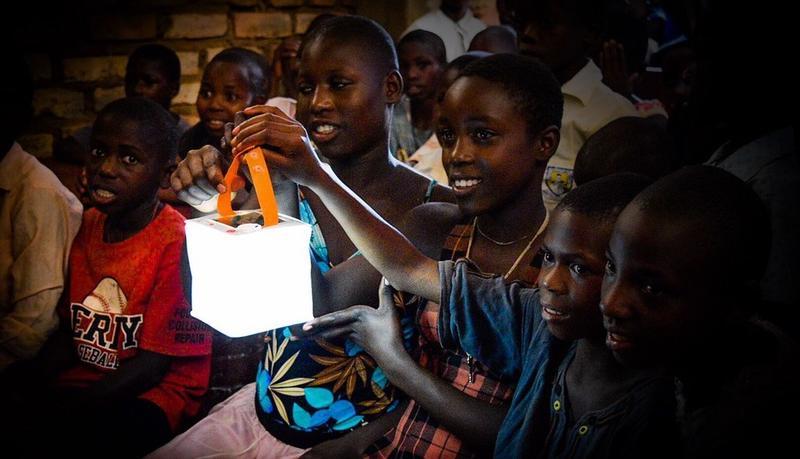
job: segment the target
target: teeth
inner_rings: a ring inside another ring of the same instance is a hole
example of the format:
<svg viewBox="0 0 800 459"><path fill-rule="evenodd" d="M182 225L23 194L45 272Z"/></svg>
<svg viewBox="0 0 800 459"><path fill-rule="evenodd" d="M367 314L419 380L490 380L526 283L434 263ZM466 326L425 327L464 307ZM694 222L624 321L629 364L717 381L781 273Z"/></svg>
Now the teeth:
<svg viewBox="0 0 800 459"><path fill-rule="evenodd" d="M115 193L106 190L100 189L95 189L95 194L99 197L103 199L113 198L115 195Z"/></svg>
<svg viewBox="0 0 800 459"><path fill-rule="evenodd" d="M466 188L475 186L480 183L481 183L482 180L478 179L457 179L459 180L455 180L454 185L456 188Z"/></svg>
<svg viewBox="0 0 800 459"><path fill-rule="evenodd" d="M330 133L335 129L334 126L330 125L320 125L315 127L315 132L322 134L325 134Z"/></svg>
<svg viewBox="0 0 800 459"><path fill-rule="evenodd" d="M563 313L547 307L544 307L545 311L552 315L557 316L561 316L565 314Z"/></svg>

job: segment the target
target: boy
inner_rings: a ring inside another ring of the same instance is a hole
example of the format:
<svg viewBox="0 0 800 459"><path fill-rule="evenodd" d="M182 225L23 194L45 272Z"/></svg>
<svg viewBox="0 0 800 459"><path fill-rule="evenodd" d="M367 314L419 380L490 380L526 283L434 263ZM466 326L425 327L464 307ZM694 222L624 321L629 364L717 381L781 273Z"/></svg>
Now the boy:
<svg viewBox="0 0 800 459"><path fill-rule="evenodd" d="M495 444L494 457L557 456L596 457L672 457L677 439L672 428L672 382L658 370L631 370L620 366L606 347L598 303L605 259L604 252L617 214L650 180L630 173L601 178L567 194L553 212L542 246L543 258L540 280L541 289L528 289L497 276L491 277L475 270L468 260L439 262L442 310L438 325L443 347L464 349L482 363L504 376L519 380ZM415 397L402 381L420 376L397 372L407 355L387 352L396 327L391 310L384 304L377 310L358 306L310 321L304 328L324 336L346 333L380 362L388 378ZM413 257L409 245L392 247L394 252ZM434 277L410 279L420 283L437 283ZM384 288L384 301L392 296Z"/></svg>
<svg viewBox="0 0 800 459"><path fill-rule="evenodd" d="M125 75L125 97L144 97L154 101L166 109L170 110L172 99L178 94L180 87L181 71L180 62L174 50L159 44L146 44L135 49L128 58ZM82 163L89 152L92 129L90 125L78 130L64 141L63 150L67 159ZM189 124L177 114L171 113L177 125L179 136L189 129Z"/></svg>
<svg viewBox="0 0 800 459"><path fill-rule="evenodd" d="M55 309L64 288L70 246L80 226L82 206L75 196L60 183L54 174L15 142L33 115L32 107L33 85L27 66L22 56L12 52L7 71L0 74L0 96L4 101L4 108L0 114L0 346L0 373L12 364L33 358L59 324Z"/></svg>
<svg viewBox="0 0 800 459"><path fill-rule="evenodd" d="M437 91L441 77L447 64L443 42L436 34L422 30L415 30L405 35L398 44L398 54L405 95L394 107L390 148L395 157L405 162L418 150L433 133L435 121L433 117Z"/></svg>
<svg viewBox="0 0 800 459"><path fill-rule="evenodd" d="M209 379L211 337L206 327L191 318L181 284L179 267L184 241L183 217L157 199L157 191L168 177L177 146L174 120L169 112L151 100L135 97L114 101L101 111L93 128L91 154L87 163L89 195L95 207L86 212L70 256L69 304L59 306L62 330L52 337L28 374L27 400L23 397L20 430L34 428L64 440L34 446L95 456L112 450L119 455L140 456L168 440L187 418L195 414ZM30 410L30 404L49 411L47 422L24 422L38 410Z"/></svg>
<svg viewBox="0 0 800 459"><path fill-rule="evenodd" d="M601 71L590 58L598 45L603 32L603 22L606 12L606 0L571 0L567 1L545 0L510 1L509 8L514 12L518 26L519 53L540 59L551 68L561 84L565 99L561 141L555 155L550 159L543 181L542 191L546 207L551 211L563 195L574 187L573 168L577 152L588 137L612 120L625 116L638 116L635 107L622 96L614 92L603 83Z"/></svg>
<svg viewBox="0 0 800 459"><path fill-rule="evenodd" d="M610 241L601 301L607 344L618 360L630 366L668 365L677 378L678 421L681 425L686 457L764 457L784 455L794 447L794 424L785 420L785 415L798 411L798 346L771 324L751 318L759 306L758 285L769 256L769 231L767 212L755 193L743 182L727 172L708 166L694 166L669 174L643 191L620 215Z"/></svg>
<svg viewBox="0 0 800 459"><path fill-rule="evenodd" d="M227 48L213 57L204 70L200 89L196 102L196 108L200 121L183 135L180 141L179 156L184 158L189 150L200 148L205 145L211 145L220 150L220 140L224 135L225 124L234 121L234 114L249 106L266 102L271 83L268 63L262 54L243 48Z"/></svg>
<svg viewBox="0 0 800 459"><path fill-rule="evenodd" d="M679 160L672 139L661 125L649 118L631 117L623 117L610 122L587 139L577 154L574 167L574 182L579 186L597 178L621 172L630 172L644 175L653 179L657 179L675 170L678 166Z"/></svg>

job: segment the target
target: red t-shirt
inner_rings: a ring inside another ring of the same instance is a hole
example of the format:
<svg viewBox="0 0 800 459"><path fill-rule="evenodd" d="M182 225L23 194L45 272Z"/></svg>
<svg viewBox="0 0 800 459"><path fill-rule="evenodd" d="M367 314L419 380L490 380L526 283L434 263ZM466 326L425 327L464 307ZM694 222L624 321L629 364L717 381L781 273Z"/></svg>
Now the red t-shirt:
<svg viewBox="0 0 800 459"><path fill-rule="evenodd" d="M207 390L210 370L211 333L209 328L189 315L189 306L184 294L180 272L181 252L185 243L184 217L166 204L154 220L134 236L117 243L103 243L103 232L106 215L93 208L85 212L80 230L74 241L70 256L69 306L63 304L59 309L60 318L70 324L73 331L73 343L81 362L59 375L58 384L75 387L86 387L122 365L140 349L175 357L169 370L159 384L139 396L156 404L164 411L173 429L177 428L183 417L195 414L200 406L200 398Z"/></svg>

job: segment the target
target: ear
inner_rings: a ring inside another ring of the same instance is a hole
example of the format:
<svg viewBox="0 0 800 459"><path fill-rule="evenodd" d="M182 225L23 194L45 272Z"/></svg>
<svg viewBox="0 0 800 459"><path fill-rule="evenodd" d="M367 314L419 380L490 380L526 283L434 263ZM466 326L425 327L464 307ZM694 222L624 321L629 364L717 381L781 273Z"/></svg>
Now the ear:
<svg viewBox="0 0 800 459"><path fill-rule="evenodd" d="M384 78L384 91L387 103L388 104L395 104L399 102L403 92L403 79L398 70L393 70Z"/></svg>
<svg viewBox="0 0 800 459"><path fill-rule="evenodd" d="M533 150L535 161L546 163L555 152L558 146L560 139L560 129L554 125L552 125L545 128L538 133L533 142Z"/></svg>
<svg viewBox="0 0 800 459"><path fill-rule="evenodd" d="M169 164L164 167L164 173L163 173L159 184L162 189L166 189L171 187L170 180L171 174L177 169L177 165L175 161L171 161Z"/></svg>

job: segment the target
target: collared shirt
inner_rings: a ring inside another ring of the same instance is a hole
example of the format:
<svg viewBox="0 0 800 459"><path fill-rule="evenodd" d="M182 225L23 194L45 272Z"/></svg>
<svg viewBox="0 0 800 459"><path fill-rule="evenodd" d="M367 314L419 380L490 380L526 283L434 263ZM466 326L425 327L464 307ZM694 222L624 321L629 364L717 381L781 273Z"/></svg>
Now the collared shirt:
<svg viewBox="0 0 800 459"><path fill-rule="evenodd" d="M640 116L633 104L621 95L614 92L602 82L602 72L590 59L585 66L571 79L562 85L562 91L564 98L564 109L560 133L560 140L557 150L548 162L542 184L543 198L546 206L550 212L564 195L574 187L573 169L577 153L588 138L611 121L625 116Z"/></svg>
<svg viewBox="0 0 800 459"><path fill-rule="evenodd" d="M772 238L770 255L766 271L762 281L762 294L765 300L790 305L800 304L800 290L797 286L800 282L800 240L797 236L797 231L800 226L800 167L795 151L796 147L793 128L787 127L772 132L741 147L732 153L724 145L712 155L707 164L718 167L736 176L748 184L764 202L770 214L771 232Z"/></svg>
<svg viewBox="0 0 800 459"><path fill-rule="evenodd" d="M33 357L58 324L55 309L63 288L70 246L81 224L82 206L75 196L64 187L52 172L15 143L0 163L0 369L15 361Z"/></svg>
<svg viewBox="0 0 800 459"><path fill-rule="evenodd" d="M455 22L442 12L441 9L436 9L415 20L406 30L403 34L404 35L411 31L419 29L428 31L436 34L441 38L445 45L447 60L449 62L463 54L467 51L474 36L486 28L486 24L474 17L469 8L461 19Z"/></svg>
<svg viewBox="0 0 800 459"><path fill-rule="evenodd" d="M538 290L524 287L517 283L507 284L501 276L492 277L470 271L468 263L460 259L456 262L440 262L439 268L442 287L439 332L443 348L460 347L498 374L518 381L508 412L500 428L495 446L494 456L502 458L537 457L558 458L581 457L671 457L678 439L674 423L674 401L672 381L667 378L641 378L626 395L605 408L585 413L578 420L571 416L565 381L566 371L575 353L576 345L554 338L541 318L541 307Z"/></svg>

